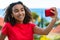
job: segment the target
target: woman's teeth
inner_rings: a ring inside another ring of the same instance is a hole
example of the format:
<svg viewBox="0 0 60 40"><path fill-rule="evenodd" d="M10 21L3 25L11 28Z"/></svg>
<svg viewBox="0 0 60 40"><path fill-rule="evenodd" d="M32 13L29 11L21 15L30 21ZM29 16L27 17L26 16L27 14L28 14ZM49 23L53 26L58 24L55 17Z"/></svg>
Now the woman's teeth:
<svg viewBox="0 0 60 40"><path fill-rule="evenodd" d="M21 18L23 18L23 16L18 17Z"/></svg>

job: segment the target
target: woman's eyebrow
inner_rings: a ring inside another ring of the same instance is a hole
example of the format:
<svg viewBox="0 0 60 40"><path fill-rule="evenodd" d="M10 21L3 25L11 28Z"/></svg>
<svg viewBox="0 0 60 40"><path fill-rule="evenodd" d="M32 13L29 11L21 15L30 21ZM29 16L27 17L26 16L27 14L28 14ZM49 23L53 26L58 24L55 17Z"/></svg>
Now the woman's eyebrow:
<svg viewBox="0 0 60 40"><path fill-rule="evenodd" d="M20 8L23 9L25 8Z"/></svg>
<svg viewBox="0 0 60 40"><path fill-rule="evenodd" d="M19 9L15 9L12 11L14 11Z"/></svg>

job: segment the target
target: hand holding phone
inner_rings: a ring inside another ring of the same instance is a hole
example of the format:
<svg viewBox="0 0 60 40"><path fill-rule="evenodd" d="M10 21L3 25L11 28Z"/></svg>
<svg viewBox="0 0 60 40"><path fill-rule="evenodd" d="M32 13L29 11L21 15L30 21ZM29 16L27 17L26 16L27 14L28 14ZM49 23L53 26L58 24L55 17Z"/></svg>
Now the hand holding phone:
<svg viewBox="0 0 60 40"><path fill-rule="evenodd" d="M50 9L46 9L45 12L45 16L47 17L55 15L51 12L52 11L50 10L55 11L51 9L50 7Z"/></svg>

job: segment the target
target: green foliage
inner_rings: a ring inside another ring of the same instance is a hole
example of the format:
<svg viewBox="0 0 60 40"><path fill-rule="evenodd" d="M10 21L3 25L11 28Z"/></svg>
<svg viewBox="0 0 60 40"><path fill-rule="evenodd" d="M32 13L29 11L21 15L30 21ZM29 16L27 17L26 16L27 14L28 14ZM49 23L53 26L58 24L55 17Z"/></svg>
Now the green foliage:
<svg viewBox="0 0 60 40"><path fill-rule="evenodd" d="M60 25L60 23L56 23L55 26Z"/></svg>
<svg viewBox="0 0 60 40"><path fill-rule="evenodd" d="M32 12L32 15L35 20L39 17L38 16L36 12Z"/></svg>
<svg viewBox="0 0 60 40"><path fill-rule="evenodd" d="M54 39L55 40L60 40L60 35L56 35Z"/></svg>
<svg viewBox="0 0 60 40"><path fill-rule="evenodd" d="M38 27L40 27L40 23L42 22L38 22L37 26L38 24Z"/></svg>
<svg viewBox="0 0 60 40"><path fill-rule="evenodd" d="M34 38L34 40L39 40L38 34L37 36L35 33Z"/></svg>
<svg viewBox="0 0 60 40"><path fill-rule="evenodd" d="M47 26L49 25L49 22L48 22L44 25Z"/></svg>

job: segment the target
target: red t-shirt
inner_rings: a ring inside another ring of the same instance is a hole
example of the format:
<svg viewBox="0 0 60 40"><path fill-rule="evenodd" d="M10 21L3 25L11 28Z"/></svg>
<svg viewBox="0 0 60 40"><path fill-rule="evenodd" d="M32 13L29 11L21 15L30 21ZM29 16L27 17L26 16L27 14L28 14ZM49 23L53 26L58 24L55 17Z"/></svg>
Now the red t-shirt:
<svg viewBox="0 0 60 40"><path fill-rule="evenodd" d="M5 24L2 30L2 34L7 35L9 40L33 40L33 33L34 33L33 29L35 25L35 24L30 23L26 24L17 24L13 26L8 22L6 23Z"/></svg>

